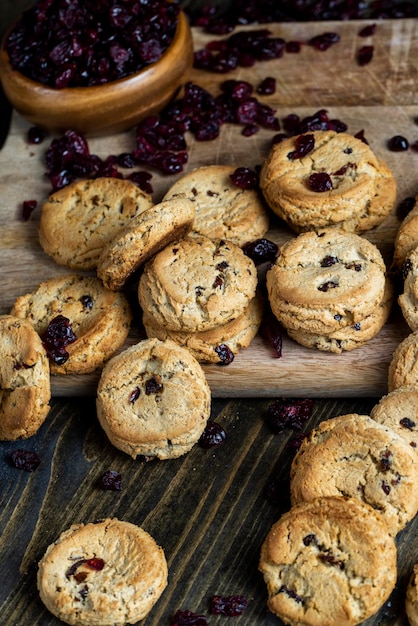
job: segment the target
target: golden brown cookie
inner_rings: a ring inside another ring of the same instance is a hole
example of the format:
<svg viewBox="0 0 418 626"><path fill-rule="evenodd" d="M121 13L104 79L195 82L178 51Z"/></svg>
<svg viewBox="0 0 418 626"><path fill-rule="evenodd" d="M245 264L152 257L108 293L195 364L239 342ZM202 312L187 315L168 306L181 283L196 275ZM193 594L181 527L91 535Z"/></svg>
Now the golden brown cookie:
<svg viewBox="0 0 418 626"><path fill-rule="evenodd" d="M116 519L105 519L98 522L83 524L75 524L61 534L55 542L49 546L39 563L37 581L40 598L50 612L65 623L75 626L123 626L136 623L148 614L161 595L167 584L167 565L163 550L147 532L134 524Z"/></svg>
<svg viewBox="0 0 418 626"><path fill-rule="evenodd" d="M99 421L112 444L134 458L138 456L163 459L175 458L188 452L198 440L203 432L210 414L211 396L209 387L200 364L186 349L169 340L147 339L136 344L112 358L103 369L98 385L97 396L97 413Z"/></svg>
<svg viewBox="0 0 418 626"><path fill-rule="evenodd" d="M227 239L240 246L264 236L269 227L269 213L261 194L257 190L240 188L233 183L230 177L236 168L228 165L210 165L197 168L179 178L165 194L164 201L183 193L194 203L196 210L196 215L192 231L213 239Z"/></svg>
<svg viewBox="0 0 418 626"><path fill-rule="evenodd" d="M269 301L274 314L286 329L324 335L338 331L342 328L360 323L375 311L382 301L385 287L385 266L381 253L374 244L354 233L346 233L336 229L326 229L322 231L303 233L285 243L280 249L280 254L266 276Z"/></svg>
<svg viewBox="0 0 418 626"><path fill-rule="evenodd" d="M328 497L298 504L286 513L273 525L262 546L259 567L264 577L268 593L268 608L286 624L293 626L354 626L376 613L389 596L396 582L396 546L382 517L369 506L355 498Z"/></svg>
<svg viewBox="0 0 418 626"><path fill-rule="evenodd" d="M406 385L418 385L418 330L411 333L398 345L393 354L389 365L388 374L388 390L389 392Z"/></svg>
<svg viewBox="0 0 418 626"><path fill-rule="evenodd" d="M414 517L418 510L418 466L416 460L416 454L405 440L388 427L378 423L367 415L349 414L329 419L319 424L304 440L292 463L291 472L291 504L313 500L318 497L344 495L360 499L371 506L384 517L390 533L395 536Z"/></svg>
<svg viewBox="0 0 418 626"><path fill-rule="evenodd" d="M362 346L378 334L386 322L389 316L393 302L394 293L393 286L387 279L384 294L381 302L370 315L352 325L347 326L326 335L305 332L301 330L296 330L288 329L288 335L298 343L306 347L328 352L339 354L345 351L349 351Z"/></svg>
<svg viewBox="0 0 418 626"><path fill-rule="evenodd" d="M11 315L1 315L0 320L0 440L7 440L25 439L35 434L44 421L49 411L51 394L50 387L50 371L48 359L40 338L29 321L23 320Z"/></svg>
<svg viewBox="0 0 418 626"><path fill-rule="evenodd" d="M192 226L195 213L194 204L185 197L178 196L156 205L142 212L134 218L116 234L114 238L104 247L97 264L97 274L107 288L114 290L120 290L131 276L150 258L166 246L187 234Z"/></svg>
<svg viewBox="0 0 418 626"><path fill-rule="evenodd" d="M394 246L393 265L399 269L402 268L403 263L409 254L413 250L418 246L418 195L415 199L415 205L402 221L398 229L395 239Z"/></svg>
<svg viewBox="0 0 418 626"><path fill-rule="evenodd" d="M396 182L389 168L376 156L367 144L350 134L326 130L313 132L300 136L292 137L274 145L263 165L260 174L260 186L269 206L297 232L321 229L327 227L337 227L348 232L362 232L370 229L381 223L392 211L396 198ZM304 154L300 152L301 143L305 145Z"/></svg>
<svg viewBox="0 0 418 626"><path fill-rule="evenodd" d="M415 564L409 580L406 593L405 604L405 608L408 619L410 626L418 626L418 563Z"/></svg>
<svg viewBox="0 0 418 626"><path fill-rule="evenodd" d="M404 317L408 325L412 331L418 330L418 249L409 251L404 261L402 274L404 279L403 292L398 298L398 301Z"/></svg>
<svg viewBox="0 0 418 626"><path fill-rule="evenodd" d="M412 385L405 385L380 398L379 402L373 408L370 414L371 418L395 431L400 436L418 453L418 386Z"/></svg>
<svg viewBox="0 0 418 626"><path fill-rule="evenodd" d="M50 323L58 316L62 316L67 320L77 340L65 346L69 357L64 362L52 359L50 367L53 374L79 374L91 372L100 367L115 352L123 346L128 334L132 317L128 301L123 294L106 289L98 278L70 274L59 276L43 282L32 292L17 298L12 310L13 315L31 322L38 334L43 337Z"/></svg>
<svg viewBox="0 0 418 626"><path fill-rule="evenodd" d="M170 339L189 350L192 355L200 362L223 363L228 357L228 350L235 356L241 349L248 347L257 333L261 323L264 308L261 296L256 296L240 316L230 322L210 330L193 333L170 331L156 324L146 312L143 317L143 323L148 337L155 337L161 340Z"/></svg>
<svg viewBox="0 0 418 626"><path fill-rule="evenodd" d="M152 258L145 266L139 283L138 294L141 307L158 325L174 331L193 332L208 330L227 323L242 314L256 293L257 281L257 272L254 262L234 243L224 240L214 240L200 236L188 236L168 246Z"/></svg>
<svg viewBox="0 0 418 626"><path fill-rule="evenodd" d="M121 228L135 216L153 205L152 197L131 181L124 179L106 177L102 178L82 180L72 183L52 194L42 207L39 230L39 241L45 252L59 264L77 270L90 270L95 268L103 247L115 234Z"/></svg>

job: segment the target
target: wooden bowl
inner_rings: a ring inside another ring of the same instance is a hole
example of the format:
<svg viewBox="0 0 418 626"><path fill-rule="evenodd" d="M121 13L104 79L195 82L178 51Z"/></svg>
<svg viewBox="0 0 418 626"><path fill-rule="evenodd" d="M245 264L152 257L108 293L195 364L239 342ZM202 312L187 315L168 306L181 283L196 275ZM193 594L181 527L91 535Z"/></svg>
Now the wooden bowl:
<svg viewBox="0 0 418 626"><path fill-rule="evenodd" d="M140 120L161 110L174 96L182 84L186 81L193 64L193 44L190 26L184 12L180 11L176 32L172 42L158 62L149 65L138 72L122 79L98 86L55 89L29 79L13 68L5 48L8 33L3 39L0 51L0 78L5 94L15 109L33 125L39 126L55 132L63 132L70 129L91 135L101 135L123 131L136 125Z"/></svg>

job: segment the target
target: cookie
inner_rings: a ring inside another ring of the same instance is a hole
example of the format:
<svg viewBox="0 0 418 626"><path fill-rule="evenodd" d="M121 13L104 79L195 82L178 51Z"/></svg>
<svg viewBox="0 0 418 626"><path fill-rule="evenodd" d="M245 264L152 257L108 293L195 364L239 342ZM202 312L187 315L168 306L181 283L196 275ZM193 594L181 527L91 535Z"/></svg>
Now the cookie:
<svg viewBox="0 0 418 626"><path fill-rule="evenodd" d="M241 315L255 296L257 284L257 271L254 263L238 246L227 240L215 240L199 236L188 236L166 247L151 259L145 266L139 282L138 292L139 302L143 310L160 326L174 331L195 332L212 329L219 325L225 324Z"/></svg>
<svg viewBox="0 0 418 626"><path fill-rule="evenodd" d="M415 199L415 203L413 208L405 217L402 221L397 231L394 244L393 266L400 269L408 255L418 246L418 195Z"/></svg>
<svg viewBox="0 0 418 626"><path fill-rule="evenodd" d="M138 456L163 459L175 458L188 452L198 440L203 432L210 414L211 396L209 387L200 364L186 349L169 340L146 339L115 356L104 367L99 381L97 393L97 415L100 423L112 444L134 458Z"/></svg>
<svg viewBox="0 0 418 626"><path fill-rule="evenodd" d="M50 368L52 374L81 374L91 372L100 367L116 351L123 346L128 334L132 317L128 301L123 294L106 289L98 278L70 274L58 276L43 282L32 292L17 298L12 310L12 315L30 321L39 335L43 337L51 321L60 315L68 320L73 332L76 336L76 340L65 347L69 358L64 362L51 360Z"/></svg>
<svg viewBox="0 0 418 626"><path fill-rule="evenodd" d="M273 525L262 546L259 566L267 586L268 596L268 608L286 624L293 626L354 626L376 613L389 596L396 582L396 546L382 517L366 504L354 498L326 497L294 506Z"/></svg>
<svg viewBox="0 0 418 626"><path fill-rule="evenodd" d="M345 351L350 351L362 346L378 334L386 322L390 314L393 301L393 284L387 279L383 298L380 304L372 313L362 320L352 325L344 327L327 335L323 335L305 332L300 330L296 331L290 329L287 331L290 338L294 340L302 346L327 352L339 354Z"/></svg>
<svg viewBox="0 0 418 626"><path fill-rule="evenodd" d="M147 313L143 315L143 324L148 337L155 337L161 340L170 339L187 349L199 362L214 363L224 363L225 346L234 356L242 349L248 347L256 335L260 326L264 309L262 300L260 296L256 296L241 315L230 322L210 330L193 333L170 331L163 327L157 325Z"/></svg>
<svg viewBox="0 0 418 626"><path fill-rule="evenodd" d="M88 524L75 524L61 534L55 542L48 547L38 566L37 584L41 600L50 612L65 623L75 626L120 626L136 623L147 615L160 597L167 584L167 564L163 550L147 532L134 524L116 519L106 519Z"/></svg>
<svg viewBox="0 0 418 626"><path fill-rule="evenodd" d="M404 261L402 274L404 279L403 292L397 299L404 317L408 325L412 331L418 330L418 248L410 251Z"/></svg>
<svg viewBox="0 0 418 626"><path fill-rule="evenodd" d="M194 220L195 210L192 202L181 196L178 196L170 200L156 205L140 213L121 229L109 243L104 247L97 264L97 274L107 288L114 290L120 290L131 276L149 259L159 251L177 239L182 237L190 231Z"/></svg>
<svg viewBox="0 0 418 626"><path fill-rule="evenodd" d="M163 199L167 200L183 193L195 204L196 214L192 231L213 239L227 239L240 246L264 236L269 229L269 212L261 195L258 190L250 189L243 189L235 185L230 177L237 167L224 165L210 165L197 168L179 178L166 193Z"/></svg>
<svg viewBox="0 0 418 626"><path fill-rule="evenodd" d="M0 440L10 440L25 439L35 434L44 421L49 411L51 394L50 387L50 371L48 358L39 336L29 321L19 319L10 315L1 315L0 320Z"/></svg>
<svg viewBox="0 0 418 626"><path fill-rule="evenodd" d="M400 436L418 453L418 386L412 385L406 385L394 390L390 393L382 397L376 405L371 410L370 417L383 425L392 429Z"/></svg>
<svg viewBox="0 0 418 626"><path fill-rule="evenodd" d="M86 179L72 183L52 194L42 206L39 229L39 242L45 252L57 263L76 270L90 270L95 268L103 247L117 232L121 228L135 216L153 205L152 197L143 191L130 180L107 177L106 178Z"/></svg>
<svg viewBox="0 0 418 626"><path fill-rule="evenodd" d="M382 302L385 286L385 266L381 253L374 244L354 233L346 233L336 229L326 229L322 231L303 233L285 243L280 249L280 254L266 276L268 295L273 313L286 329L324 335L338 331L342 328L360 323L374 311Z"/></svg>
<svg viewBox="0 0 418 626"><path fill-rule="evenodd" d="M388 371L388 391L390 392L403 386L418 384L418 331L414 331L407 336L397 347L394 352L390 361Z"/></svg>
<svg viewBox="0 0 418 626"><path fill-rule="evenodd" d="M405 608L407 616L410 626L418 626L418 562L414 567L407 586L405 602Z"/></svg>
<svg viewBox="0 0 418 626"><path fill-rule="evenodd" d="M386 165L376 157L369 146L359 139L350 134L319 130L308 134L287 139L274 145L262 166L260 174L260 186L270 208L285 221L296 232L321 229L327 227L337 227L345 231L361 233L374 227L383 222L392 211L396 198L396 184L394 176ZM301 151L301 143L306 147Z"/></svg>
<svg viewBox="0 0 418 626"><path fill-rule="evenodd" d="M418 510L418 466L416 462L416 454L402 437L398 435L391 429L375 421L367 415L349 414L336 417L322 422L305 438L292 463L290 476L291 504L312 500L319 497L345 495L357 498L367 503L385 518L390 533L394 536L414 517Z"/></svg>

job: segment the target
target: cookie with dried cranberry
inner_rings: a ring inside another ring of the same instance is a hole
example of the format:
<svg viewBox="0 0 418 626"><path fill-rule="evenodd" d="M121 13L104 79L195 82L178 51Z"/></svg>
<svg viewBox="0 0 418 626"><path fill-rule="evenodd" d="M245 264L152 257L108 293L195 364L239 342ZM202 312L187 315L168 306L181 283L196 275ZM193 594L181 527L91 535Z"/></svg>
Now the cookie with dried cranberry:
<svg viewBox="0 0 418 626"><path fill-rule="evenodd" d="M99 381L97 393L97 413L99 421L112 444L135 459L139 456L163 459L176 458L188 452L198 440L203 432L210 414L211 393L201 366L189 351L168 339L163 341L153 338L144 340L113 357L104 367Z"/></svg>
<svg viewBox="0 0 418 626"><path fill-rule="evenodd" d="M39 240L43 250L59 264L77 270L90 270L95 268L103 247L111 238L135 216L153 205L152 197L129 180L108 177L76 181L53 193L42 206L39 229Z"/></svg>
<svg viewBox="0 0 418 626"><path fill-rule="evenodd" d="M405 605L405 609L410 626L418 626L418 564L415 564L408 583L406 592Z"/></svg>
<svg viewBox="0 0 418 626"><path fill-rule="evenodd" d="M378 423L367 415L350 414L339 416L322 422L305 438L292 463L290 475L291 501L293 505L303 501L311 501L318 497L346 495L364 501L384 517L390 533L394 536L415 516L418 510L418 466L416 462L416 453L404 439L390 428Z"/></svg>
<svg viewBox="0 0 418 626"><path fill-rule="evenodd" d="M241 315L255 296L257 284L257 272L254 262L235 244L230 241L209 239L208 237L189 235L163 249L146 264L139 282L138 292L139 302L144 312L148 315L161 327L166 327L169 331L194 332L205 331L227 323Z"/></svg>
<svg viewBox="0 0 418 626"><path fill-rule="evenodd" d="M354 626L376 613L389 596L396 582L396 546L381 515L357 498L340 497L320 498L294 506L273 525L262 546L259 567L263 575L268 591L268 608L286 624L310 626Z"/></svg>
<svg viewBox="0 0 418 626"><path fill-rule="evenodd" d="M75 524L65 531L47 549L38 566L37 583L41 600L49 611L63 622L75 626L120 626L136 623L146 617L160 597L167 584L168 569L164 552L151 535L140 527L129 522L108 518L97 522L84 524Z"/></svg>
<svg viewBox="0 0 418 626"><path fill-rule="evenodd" d="M52 374L78 374L89 373L102 366L124 344L128 334L132 317L130 306L125 296L120 292L113 292L105 288L97 277L85 277L73 274L67 274L52 278L39 284L33 292L18 297L12 309L12 314L21 319L28 319L44 341L50 358L50 368Z"/></svg>
<svg viewBox="0 0 418 626"><path fill-rule="evenodd" d="M39 336L29 321L23 320L11 315L1 315L0 320L0 440L7 440L25 439L35 434L47 417L50 407L51 392L50 387L50 371L48 358Z"/></svg>
<svg viewBox="0 0 418 626"><path fill-rule="evenodd" d="M314 132L290 138L274 145L263 165L260 174L260 185L269 207L297 232L316 230L327 227L337 227L348 232L364 232L383 222L393 209L396 198L396 182L392 173L382 160L378 158L367 144L350 134L319 130Z"/></svg>
<svg viewBox="0 0 418 626"><path fill-rule="evenodd" d="M318 232L313 231L301 234L285 243L280 249L280 254L266 276L269 301L274 315L287 329L320 335L327 335L361 322L378 308L383 299L386 282L385 275L385 266L381 253L373 243L354 233L348 233L335 229L326 229Z"/></svg>
<svg viewBox="0 0 418 626"><path fill-rule="evenodd" d="M296 330L288 329L287 334L293 339L302 346L327 352L339 354L345 351L350 351L362 346L378 334L386 322L390 314L394 297L394 292L392 283L387 279L383 298L381 302L370 315L352 325L346 326L326 335L311 333L300 330Z"/></svg>
<svg viewBox="0 0 418 626"><path fill-rule="evenodd" d="M195 204L196 212L193 231L213 239L229 239L239 246L264 236L269 229L269 212L262 196L257 189L244 189L235 185L230 178L236 168L232 166L222 165L210 165L197 168L179 178L168 190L163 199L167 200L181 194L185 194L187 198Z"/></svg>
<svg viewBox="0 0 418 626"><path fill-rule="evenodd" d="M404 280L403 289L403 293L399 295L398 300L402 313L408 325L412 331L418 330L418 248L409 252L403 264L403 276Z"/></svg>
<svg viewBox="0 0 418 626"><path fill-rule="evenodd" d="M258 294L239 317L225 324L210 330L193 333L170 331L163 327L157 325L147 312L143 317L143 324L148 337L155 337L161 340L170 339L187 349L199 362L214 363L229 363L239 351L249 346L256 335L261 323L264 308L262 298Z"/></svg>
<svg viewBox="0 0 418 626"><path fill-rule="evenodd" d="M124 285L146 261L166 246L187 234L192 227L195 214L194 204L186 198L181 196L177 196L153 206L137 215L121 229L109 243L105 245L97 263L97 274L107 288L114 290L120 290Z"/></svg>
<svg viewBox="0 0 418 626"><path fill-rule="evenodd" d="M393 353L388 370L388 391L390 392L401 387L418 384L418 330L409 334L397 347Z"/></svg>
<svg viewBox="0 0 418 626"><path fill-rule="evenodd" d="M418 453L418 385L405 385L396 389L382 397L376 405L372 409L370 414L371 418L395 431L399 435Z"/></svg>
<svg viewBox="0 0 418 626"><path fill-rule="evenodd" d="M400 269L408 256L418 245L418 196L417 196L413 207L402 221L397 231L394 244L393 265Z"/></svg>

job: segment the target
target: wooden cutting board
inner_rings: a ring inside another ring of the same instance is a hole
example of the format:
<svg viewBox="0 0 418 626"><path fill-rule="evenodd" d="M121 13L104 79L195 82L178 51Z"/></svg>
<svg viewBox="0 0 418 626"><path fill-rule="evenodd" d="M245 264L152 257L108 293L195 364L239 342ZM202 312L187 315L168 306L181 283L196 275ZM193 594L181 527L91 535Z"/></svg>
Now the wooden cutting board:
<svg viewBox="0 0 418 626"><path fill-rule="evenodd" d="M299 54L285 53L282 58L221 75L194 70L190 78L216 96L221 82L228 78L246 79L256 87L265 76L275 76L277 80L276 94L258 98L276 109L279 120L289 113L310 115L321 108L327 109L330 117L342 119L353 134L363 129L371 148L392 168L398 184L398 201L418 193L418 152L392 153L387 148L387 140L395 134L405 135L411 143L418 139L418 45L418 21L413 19L379 21L374 35L365 39L357 34L365 22L294 23L268 25L269 31L287 40L308 41L312 36L328 31L338 32L341 38L339 43L322 52L304 44ZM409 331L396 306L394 314L378 336L361 348L337 356L304 348L283 336L283 358L274 358L271 348L259 337L228 366L205 365L204 369L214 396L223 397L275 396L279 395L321 397L382 396L387 390L387 371L394 349ZM41 280L69 271L56 265L40 248L37 234L39 207L27 223L21 221L21 205L23 200L36 199L40 207L51 189L45 177L44 153L52 137L39 146L28 145L26 138L27 123L15 113L10 134L0 154L0 269L2 277L0 313L8 313L16 297L34 289ZM228 124L222 127L220 137L216 141L198 142L188 136L189 159L185 172L200 165L229 164L253 168L262 163L270 148L272 131L262 130L248 139L241 134L242 127ZM52 385L54 396L94 395L99 373L90 375L53 377ZM91 152L103 157L131 150L135 147L134 131L89 140ZM364 235L381 248L389 267L396 232L400 222L395 206L393 213L382 225ZM152 180L154 200L158 202L169 187L180 176L162 176L154 171ZM294 235L272 215L271 228L267 236L280 245ZM374 45L374 56L371 64L361 67L356 63L357 50L364 45ZM215 38L193 29L196 51ZM128 345L140 339L134 325Z"/></svg>

